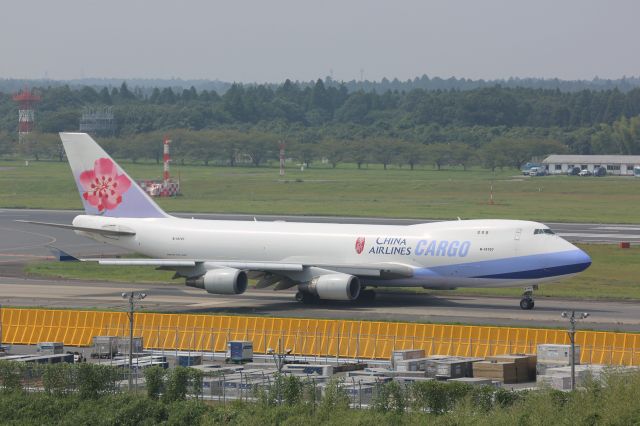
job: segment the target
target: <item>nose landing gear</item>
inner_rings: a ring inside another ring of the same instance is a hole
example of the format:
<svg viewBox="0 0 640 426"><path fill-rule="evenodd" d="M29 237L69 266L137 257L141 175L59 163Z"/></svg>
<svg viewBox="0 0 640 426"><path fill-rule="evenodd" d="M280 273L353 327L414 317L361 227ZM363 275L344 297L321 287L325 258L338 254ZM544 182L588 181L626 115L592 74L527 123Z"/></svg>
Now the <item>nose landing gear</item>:
<svg viewBox="0 0 640 426"><path fill-rule="evenodd" d="M534 285L525 288L521 299L520 304L521 309L526 310L532 310L535 305L533 298L533 292L538 289L538 285Z"/></svg>

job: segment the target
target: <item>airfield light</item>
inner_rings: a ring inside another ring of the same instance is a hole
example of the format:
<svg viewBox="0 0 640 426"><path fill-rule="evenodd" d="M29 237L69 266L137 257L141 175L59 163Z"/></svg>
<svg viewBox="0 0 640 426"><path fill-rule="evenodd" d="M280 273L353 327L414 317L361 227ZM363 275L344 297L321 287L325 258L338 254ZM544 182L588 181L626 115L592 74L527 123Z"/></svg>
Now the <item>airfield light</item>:
<svg viewBox="0 0 640 426"><path fill-rule="evenodd" d="M121 293L122 299L127 299L129 303L129 309L128 314L130 326L129 340L129 370L128 383L129 391L133 390L132 389L132 383L133 349L133 337L134 321L135 303L145 298L148 294L131 291L132 292L125 292Z"/></svg>
<svg viewBox="0 0 640 426"><path fill-rule="evenodd" d="M569 336L571 345L571 357L570 361L571 369L571 390L574 391L575 389L575 346L576 322L577 320L586 319L590 314L586 312L581 312L577 314L575 311L565 311L561 313L561 317L565 319L569 319L570 326L567 332Z"/></svg>
<svg viewBox="0 0 640 426"><path fill-rule="evenodd" d="M272 355L273 359L279 373L281 373L283 367L285 363L287 355L289 355L292 353L292 349L288 348L284 350L281 349L283 345L282 344L282 337L278 341L278 349L277 351L272 348L267 348L267 354Z"/></svg>

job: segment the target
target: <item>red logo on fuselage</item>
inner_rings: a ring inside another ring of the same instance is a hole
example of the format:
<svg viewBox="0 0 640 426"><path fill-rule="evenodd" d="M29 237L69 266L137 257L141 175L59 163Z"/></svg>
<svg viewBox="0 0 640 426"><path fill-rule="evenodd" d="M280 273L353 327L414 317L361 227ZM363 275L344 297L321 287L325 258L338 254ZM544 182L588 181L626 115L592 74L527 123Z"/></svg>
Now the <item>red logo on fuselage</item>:
<svg viewBox="0 0 640 426"><path fill-rule="evenodd" d="M361 254L364 249L365 243L365 237L358 237L355 244L355 249L358 254Z"/></svg>

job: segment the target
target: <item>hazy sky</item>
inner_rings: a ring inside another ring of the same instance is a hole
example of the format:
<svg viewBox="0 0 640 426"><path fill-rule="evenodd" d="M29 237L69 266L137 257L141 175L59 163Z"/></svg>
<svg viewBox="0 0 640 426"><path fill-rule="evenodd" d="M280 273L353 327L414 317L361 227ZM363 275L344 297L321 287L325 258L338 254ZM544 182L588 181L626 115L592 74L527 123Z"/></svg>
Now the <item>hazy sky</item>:
<svg viewBox="0 0 640 426"><path fill-rule="evenodd" d="M362 69L365 79L378 80L383 77L405 79L421 75L494 79L512 76L572 79L611 78L640 75L640 24L640 0L488 0L448 1L414 0L374 1L238 0L234 1L36 0L25 2L0 0L0 77L69 79L86 77L216 79L247 82L280 82L286 78L308 80L331 75L337 80L359 79Z"/></svg>

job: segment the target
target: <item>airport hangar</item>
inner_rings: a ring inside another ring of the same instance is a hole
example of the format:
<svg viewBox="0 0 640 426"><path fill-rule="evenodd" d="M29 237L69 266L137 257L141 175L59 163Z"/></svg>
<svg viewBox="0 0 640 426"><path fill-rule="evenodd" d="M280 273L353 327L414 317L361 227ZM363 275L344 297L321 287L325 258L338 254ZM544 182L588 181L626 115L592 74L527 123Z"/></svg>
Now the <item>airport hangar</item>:
<svg viewBox="0 0 640 426"><path fill-rule="evenodd" d="M548 174L567 174L573 167L579 167L581 171L585 169L593 173L598 167L605 167L609 175L634 176L634 168L640 168L640 156L634 155L557 155L553 154L545 158L542 162L547 168Z"/></svg>

